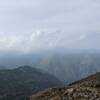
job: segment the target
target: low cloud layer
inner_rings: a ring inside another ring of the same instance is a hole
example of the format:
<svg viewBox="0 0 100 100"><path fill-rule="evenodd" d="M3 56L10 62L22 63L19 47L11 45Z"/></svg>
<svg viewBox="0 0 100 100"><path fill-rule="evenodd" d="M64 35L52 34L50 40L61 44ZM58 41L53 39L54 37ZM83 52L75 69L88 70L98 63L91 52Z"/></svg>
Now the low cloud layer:
<svg viewBox="0 0 100 100"><path fill-rule="evenodd" d="M58 47L71 48L100 49L99 45L100 43L100 1L98 0L2 0L4 1L0 1L0 50L15 50L27 52L39 49L46 49Z"/></svg>

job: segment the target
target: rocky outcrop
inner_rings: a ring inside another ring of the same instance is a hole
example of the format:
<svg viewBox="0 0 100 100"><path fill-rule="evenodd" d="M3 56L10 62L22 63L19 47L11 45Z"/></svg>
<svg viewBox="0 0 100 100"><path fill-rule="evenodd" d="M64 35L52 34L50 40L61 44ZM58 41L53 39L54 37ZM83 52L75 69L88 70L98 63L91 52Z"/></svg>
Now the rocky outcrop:
<svg viewBox="0 0 100 100"><path fill-rule="evenodd" d="M51 88L44 91L36 94L30 97L30 100L100 100L100 73L98 73L94 75L80 81L74 83L66 87L55 88Z"/></svg>

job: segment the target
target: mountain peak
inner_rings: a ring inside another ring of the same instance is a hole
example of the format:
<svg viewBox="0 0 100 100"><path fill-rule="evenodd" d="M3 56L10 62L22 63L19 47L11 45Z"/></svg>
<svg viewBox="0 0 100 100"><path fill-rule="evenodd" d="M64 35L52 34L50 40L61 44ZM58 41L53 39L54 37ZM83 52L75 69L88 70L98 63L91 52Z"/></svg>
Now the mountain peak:
<svg viewBox="0 0 100 100"><path fill-rule="evenodd" d="M37 69L32 67L28 65L25 65L21 66L15 69L19 70L23 72L36 71Z"/></svg>
<svg viewBox="0 0 100 100"><path fill-rule="evenodd" d="M30 66L28 65L25 65L18 67L18 69L34 69Z"/></svg>

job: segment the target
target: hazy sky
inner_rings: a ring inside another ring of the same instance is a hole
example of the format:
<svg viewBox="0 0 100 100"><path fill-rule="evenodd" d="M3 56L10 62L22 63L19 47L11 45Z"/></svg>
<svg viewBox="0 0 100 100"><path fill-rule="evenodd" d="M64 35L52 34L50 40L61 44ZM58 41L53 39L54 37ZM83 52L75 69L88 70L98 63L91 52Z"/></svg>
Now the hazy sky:
<svg viewBox="0 0 100 100"><path fill-rule="evenodd" d="M97 49L100 49L100 0L0 0L0 50L15 50L27 52L39 49L46 49L58 47L73 48Z"/></svg>

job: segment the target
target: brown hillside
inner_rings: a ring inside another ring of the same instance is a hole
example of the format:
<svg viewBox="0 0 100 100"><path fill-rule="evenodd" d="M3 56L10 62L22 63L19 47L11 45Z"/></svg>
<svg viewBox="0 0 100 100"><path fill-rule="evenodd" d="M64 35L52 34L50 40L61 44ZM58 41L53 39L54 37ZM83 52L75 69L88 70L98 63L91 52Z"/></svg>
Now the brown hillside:
<svg viewBox="0 0 100 100"><path fill-rule="evenodd" d="M31 96L29 100L100 100L100 72L98 73L97 73L94 75L88 77L84 79L71 84L70 85L66 87L54 88L50 88L44 91Z"/></svg>

